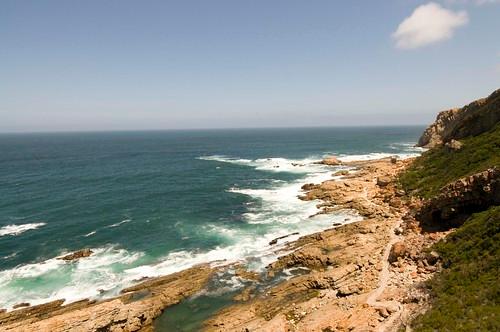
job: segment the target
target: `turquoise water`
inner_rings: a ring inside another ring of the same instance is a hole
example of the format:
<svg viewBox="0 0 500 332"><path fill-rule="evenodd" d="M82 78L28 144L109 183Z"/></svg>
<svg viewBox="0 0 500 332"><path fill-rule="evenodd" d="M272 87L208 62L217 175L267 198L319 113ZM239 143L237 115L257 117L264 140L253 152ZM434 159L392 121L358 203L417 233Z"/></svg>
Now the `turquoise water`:
<svg viewBox="0 0 500 332"><path fill-rule="evenodd" d="M198 263L217 260L244 261L254 270L259 270L276 258L268 243L272 238L298 231L301 235L327 228L334 222L358 218L351 213L307 218L316 212L316 202L302 202L296 198L303 183L321 181L330 177L333 169L311 163L325 155L334 154L356 159L396 154L408 156L419 152L412 146L422 131L422 127L379 127L375 128L338 128L185 131L28 134L1 134L0 142L0 308L8 308L18 302L40 303L61 297L71 301L87 297L110 296L142 277L171 273ZM83 248L90 248L95 252L92 256L73 263L66 263L54 257ZM232 281L231 287L238 288L238 281Z"/></svg>

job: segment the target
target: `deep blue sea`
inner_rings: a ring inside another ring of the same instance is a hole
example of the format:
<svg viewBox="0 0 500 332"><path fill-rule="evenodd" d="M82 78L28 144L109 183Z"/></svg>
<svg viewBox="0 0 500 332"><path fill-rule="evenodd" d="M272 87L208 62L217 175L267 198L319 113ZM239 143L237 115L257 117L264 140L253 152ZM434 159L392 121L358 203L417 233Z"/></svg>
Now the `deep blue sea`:
<svg viewBox="0 0 500 332"><path fill-rule="evenodd" d="M366 159L397 154L403 157L420 153L413 147L423 127L371 127L363 128L267 129L81 133L24 134L0 134L0 308L8 308L19 302L40 303L61 298L71 301L83 298L113 296L122 288L143 277L172 273L199 263L221 260L245 262L250 269L261 270L277 256L269 243L273 238L295 232L303 235L331 227L332 222L347 222L359 219L353 212L345 212L308 218L317 212L316 202L305 202L297 199L302 183L326 181L336 169L312 163L327 155L341 156L345 160ZM72 263L65 262L55 257L83 248L91 248L95 254Z"/></svg>

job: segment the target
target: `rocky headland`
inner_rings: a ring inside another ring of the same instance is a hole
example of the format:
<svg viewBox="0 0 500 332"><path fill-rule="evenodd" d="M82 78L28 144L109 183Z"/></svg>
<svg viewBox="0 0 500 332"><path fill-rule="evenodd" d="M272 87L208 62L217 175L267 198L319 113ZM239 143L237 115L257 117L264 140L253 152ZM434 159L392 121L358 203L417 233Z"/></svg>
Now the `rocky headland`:
<svg viewBox="0 0 500 332"><path fill-rule="evenodd" d="M139 281L137 285L123 290L121 296L101 301L85 300L64 305L64 299L36 306L21 302L16 310L0 312L0 331L150 331L155 318L170 306L200 292L219 271L231 269L246 285L234 298L235 304L228 305L203 323L204 330L211 331L396 331L401 329L426 331L428 327L446 330L497 330L498 294L494 290L498 274L499 250L498 245L500 209L496 208L500 202L500 89L487 97L461 108L442 112L419 140L419 145L431 148L419 158L401 160L395 157L369 161L341 162L339 158L329 157L317 163L332 167L333 179L320 183L304 184L300 200L318 200L319 213L326 214L341 210L356 211L364 220L345 224L332 224L330 229L289 242L288 236L283 236L268 243L271 249L278 243L286 242L285 248L276 249L279 257L260 274L248 271L242 265L211 266L207 264L166 276ZM70 262L93 254L88 248L59 258ZM463 302L445 293L450 289L463 295Z"/></svg>
<svg viewBox="0 0 500 332"><path fill-rule="evenodd" d="M450 142L459 140L468 137L478 135L492 129L500 120L500 88L489 96L475 101L461 108L455 108L440 112L437 116L435 122L428 127L418 141L418 146L430 148L437 147Z"/></svg>

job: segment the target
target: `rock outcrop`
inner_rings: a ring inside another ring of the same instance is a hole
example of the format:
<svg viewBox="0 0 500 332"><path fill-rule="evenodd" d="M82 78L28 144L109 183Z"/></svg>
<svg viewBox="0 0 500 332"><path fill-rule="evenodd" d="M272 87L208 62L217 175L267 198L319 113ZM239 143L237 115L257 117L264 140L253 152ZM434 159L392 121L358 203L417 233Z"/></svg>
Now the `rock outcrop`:
<svg viewBox="0 0 500 332"><path fill-rule="evenodd" d="M43 304L0 313L0 331L23 331L27 332L44 331L62 332L77 331L112 331L121 332L144 331L152 324L153 320L161 314L164 309L199 291L216 271L207 265L200 265L171 275L149 279L142 283L123 290L120 296L102 301L90 300L86 299L63 306L63 299Z"/></svg>
<svg viewBox="0 0 500 332"><path fill-rule="evenodd" d="M458 226L472 213L481 211L492 205L500 204L500 169L495 167L460 179L442 188L440 194L426 202L418 212L416 218L425 224L432 225L439 225L443 227L454 227Z"/></svg>
<svg viewBox="0 0 500 332"><path fill-rule="evenodd" d="M338 158L333 156L330 156L325 158L321 161L316 163L330 166L335 166L343 164L342 163Z"/></svg>
<svg viewBox="0 0 500 332"><path fill-rule="evenodd" d="M431 148L442 145L453 140L459 140L471 136L476 136L493 128L500 120L500 88L492 93L489 97L477 100L461 108L450 109L439 113L435 122L428 127L420 138L417 145L421 147Z"/></svg>
<svg viewBox="0 0 500 332"><path fill-rule="evenodd" d="M86 257L91 256L89 255L93 254L93 251L87 248L84 249L80 250L79 250L70 254L60 257L58 259L67 261L71 261Z"/></svg>

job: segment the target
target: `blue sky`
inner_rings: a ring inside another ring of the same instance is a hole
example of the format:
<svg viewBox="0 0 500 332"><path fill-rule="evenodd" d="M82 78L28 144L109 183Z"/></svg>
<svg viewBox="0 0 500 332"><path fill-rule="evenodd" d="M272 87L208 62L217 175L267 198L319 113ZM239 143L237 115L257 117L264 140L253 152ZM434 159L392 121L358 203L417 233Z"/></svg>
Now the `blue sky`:
<svg viewBox="0 0 500 332"><path fill-rule="evenodd" d="M15 1L3 0L0 5L0 131L48 131L247 127L423 124L431 122L438 111L457 106L487 95L500 86L500 2L492 0L450 0L434 2L405 0L383 1L218 1Z"/></svg>

